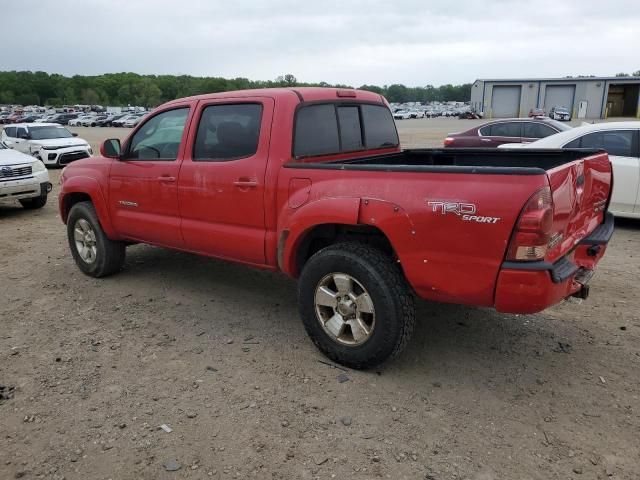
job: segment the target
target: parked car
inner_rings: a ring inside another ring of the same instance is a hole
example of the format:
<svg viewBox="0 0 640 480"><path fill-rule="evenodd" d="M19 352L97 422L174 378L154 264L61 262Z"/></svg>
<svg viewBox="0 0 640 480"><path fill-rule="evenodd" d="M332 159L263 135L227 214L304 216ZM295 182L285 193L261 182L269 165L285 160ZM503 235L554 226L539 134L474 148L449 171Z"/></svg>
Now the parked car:
<svg viewBox="0 0 640 480"><path fill-rule="evenodd" d="M142 114L134 117L127 120L123 123L123 126L128 128L132 128L138 125L141 120L146 116L146 114Z"/></svg>
<svg viewBox="0 0 640 480"><path fill-rule="evenodd" d="M393 114L393 118L396 119L407 119L411 118L411 115L409 111L407 110L399 110L394 113Z"/></svg>
<svg viewBox="0 0 640 480"><path fill-rule="evenodd" d="M108 126L112 126L112 122L121 118L125 115L123 114L108 114L107 116L101 119L98 119L95 126L102 127Z"/></svg>
<svg viewBox="0 0 640 480"><path fill-rule="evenodd" d="M66 165L76 160L89 157L93 152L87 141L77 137L77 134L73 134L61 125L53 123L23 124L8 125L3 128L1 139L9 147L27 154L32 155L39 159L46 165L52 165L61 166Z"/></svg>
<svg viewBox="0 0 640 480"><path fill-rule="evenodd" d="M481 147L494 148L504 143L514 143L519 142L528 143L571 128L565 124L548 119L515 119L504 119L491 121L462 132L448 134L444 141L444 147Z"/></svg>
<svg viewBox="0 0 640 480"><path fill-rule="evenodd" d="M640 121L630 121L628 122L610 122L594 124L588 124L524 145L504 145L500 147L509 148L514 147L534 149L581 148L606 150L613 166L614 180L613 190L609 206L609 210L616 216L640 219Z"/></svg>
<svg viewBox="0 0 640 480"><path fill-rule="evenodd" d="M137 118L137 115L133 114L126 114L120 118L111 122L113 127L123 127L125 122L129 121L128 120Z"/></svg>
<svg viewBox="0 0 640 480"><path fill-rule="evenodd" d="M62 125L68 125L69 121L78 118L79 114L77 113L59 113L61 114L56 114L54 117L49 120L49 123L56 123Z"/></svg>
<svg viewBox="0 0 640 480"><path fill-rule="evenodd" d="M530 109L528 117L532 118L537 117L545 117L546 115L544 108L534 108Z"/></svg>
<svg viewBox="0 0 640 480"><path fill-rule="evenodd" d="M573 295L586 297L588 282L614 230L606 208L612 180L611 165L605 152L571 150L549 153L490 150L401 150L392 114L379 94L349 89L298 88L253 90L204 95L171 101L150 113L122 144L115 138L103 142L100 157L78 161L63 170L59 199L60 217L66 224L70 250L79 270L92 277L103 277L121 269L129 242L142 242L225 259L298 277L298 306L304 325L316 345L332 360L354 368L369 368L400 352L407 343L415 322L413 292L426 299L491 307L503 312L534 313ZM579 171L588 190L566 181Z"/></svg>
<svg viewBox="0 0 640 480"><path fill-rule="evenodd" d="M95 118L95 116L86 114L83 114L79 115L75 118L69 120L68 122L68 126L82 126L82 122L87 119Z"/></svg>
<svg viewBox="0 0 640 480"><path fill-rule="evenodd" d="M80 123L81 126L89 127L93 127L97 126L97 121L105 119L109 116L105 115L93 115L83 119Z"/></svg>
<svg viewBox="0 0 640 480"><path fill-rule="evenodd" d="M552 119L562 121L571 121L571 113L567 107L561 106L555 106L550 109L549 117Z"/></svg>
<svg viewBox="0 0 640 480"><path fill-rule="evenodd" d="M0 141L0 203L17 200L24 208L35 209L44 207L47 201L47 197L52 188L47 170L41 161L33 157L9 148L4 143Z"/></svg>
<svg viewBox="0 0 640 480"><path fill-rule="evenodd" d="M41 116L33 114L27 114L29 115L24 115L18 118L16 122L17 123L32 123L36 121Z"/></svg>

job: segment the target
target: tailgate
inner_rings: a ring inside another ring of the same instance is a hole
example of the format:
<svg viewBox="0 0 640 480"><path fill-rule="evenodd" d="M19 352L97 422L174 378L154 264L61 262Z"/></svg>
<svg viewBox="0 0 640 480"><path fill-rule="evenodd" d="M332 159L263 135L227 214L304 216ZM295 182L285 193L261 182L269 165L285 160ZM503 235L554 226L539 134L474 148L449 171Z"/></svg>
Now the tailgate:
<svg viewBox="0 0 640 480"><path fill-rule="evenodd" d="M604 213L607 207L613 185L612 167L607 154L602 152L556 167L547 171L549 181L553 199L554 211L552 236L549 245L547 260L552 262L565 255L575 247L578 242L595 230L604 220Z"/></svg>

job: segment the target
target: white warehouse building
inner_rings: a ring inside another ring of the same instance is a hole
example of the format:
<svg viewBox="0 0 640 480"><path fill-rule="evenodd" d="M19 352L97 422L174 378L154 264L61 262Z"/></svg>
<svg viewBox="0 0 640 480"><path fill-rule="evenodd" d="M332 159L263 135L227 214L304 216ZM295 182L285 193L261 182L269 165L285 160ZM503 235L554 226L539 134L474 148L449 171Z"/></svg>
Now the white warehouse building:
<svg viewBox="0 0 640 480"><path fill-rule="evenodd" d="M531 108L544 108L547 113L553 106L563 106L568 108L574 118L640 117L640 77L581 77L577 78L534 79L479 79L474 82L471 89L471 105L475 110L484 112L486 118L527 117Z"/></svg>

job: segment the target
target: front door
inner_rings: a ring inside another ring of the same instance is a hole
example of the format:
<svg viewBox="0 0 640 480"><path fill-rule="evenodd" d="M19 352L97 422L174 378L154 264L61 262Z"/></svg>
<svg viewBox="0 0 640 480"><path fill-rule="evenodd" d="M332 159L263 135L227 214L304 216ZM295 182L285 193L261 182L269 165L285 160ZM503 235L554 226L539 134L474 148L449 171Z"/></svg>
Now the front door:
<svg viewBox="0 0 640 480"><path fill-rule="evenodd" d="M188 125L190 104L183 104L157 113L148 119L136 130L123 147L123 154L121 160L113 162L110 173L109 186L109 203L112 222L119 233L128 238L158 245L179 248L184 246L180 230L180 222L178 206L177 185L184 144L182 140L185 135L185 125Z"/></svg>
<svg viewBox="0 0 640 480"><path fill-rule="evenodd" d="M179 179L179 199L182 222L182 231L186 246L190 250L213 256L259 265L265 264L265 174L269 152L269 142L274 104L273 99L262 97L248 97L240 99L224 99L199 103L195 116L196 121L190 133Z"/></svg>

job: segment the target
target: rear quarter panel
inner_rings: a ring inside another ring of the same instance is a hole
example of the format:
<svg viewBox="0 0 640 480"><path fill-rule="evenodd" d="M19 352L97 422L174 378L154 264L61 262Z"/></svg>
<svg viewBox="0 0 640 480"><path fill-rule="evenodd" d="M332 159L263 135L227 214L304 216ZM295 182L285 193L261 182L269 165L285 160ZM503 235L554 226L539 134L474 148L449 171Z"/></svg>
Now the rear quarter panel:
<svg viewBox="0 0 640 480"><path fill-rule="evenodd" d="M301 203L295 191L281 189L278 202L281 206L279 230L290 229L290 236L286 248L288 255L292 255L293 239L302 234L296 226L305 215L305 207L330 198L339 199L353 210L358 204L358 223L375 226L384 232L391 243L409 282L421 297L432 300L492 307L496 280L515 223L525 202L535 190L545 185L547 181L545 175L504 175L460 173L389 172L301 169L281 168L279 185L303 185L306 203ZM497 221L492 223L464 220L462 215L450 212L444 213L429 202L461 203L474 205L477 216L498 217ZM295 208L290 205L286 198L292 195L296 196ZM353 218L354 213L350 212L344 218Z"/></svg>

